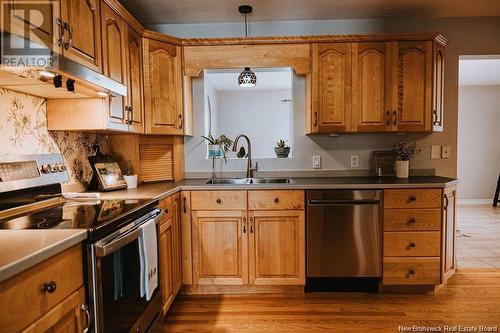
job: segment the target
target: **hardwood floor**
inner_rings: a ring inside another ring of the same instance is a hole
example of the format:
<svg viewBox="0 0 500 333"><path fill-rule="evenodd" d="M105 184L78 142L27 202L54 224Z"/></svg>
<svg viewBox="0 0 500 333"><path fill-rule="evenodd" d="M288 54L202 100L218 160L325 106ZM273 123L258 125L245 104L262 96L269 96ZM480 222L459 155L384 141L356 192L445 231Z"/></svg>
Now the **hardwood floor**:
<svg viewBox="0 0 500 333"><path fill-rule="evenodd" d="M473 271L459 272L451 278L446 286L437 291L435 295L413 295L348 293L289 295L181 296L177 301L163 324L152 332L211 332L224 333L235 332L239 333L292 332L350 332L354 333L377 332L399 332L399 325L416 326L473 325L495 326L497 332L500 324L500 270L483 272Z"/></svg>
<svg viewBox="0 0 500 333"><path fill-rule="evenodd" d="M460 268L493 268L500 269L500 207L494 208L490 205L457 205L457 229L461 231L457 235L457 266Z"/></svg>

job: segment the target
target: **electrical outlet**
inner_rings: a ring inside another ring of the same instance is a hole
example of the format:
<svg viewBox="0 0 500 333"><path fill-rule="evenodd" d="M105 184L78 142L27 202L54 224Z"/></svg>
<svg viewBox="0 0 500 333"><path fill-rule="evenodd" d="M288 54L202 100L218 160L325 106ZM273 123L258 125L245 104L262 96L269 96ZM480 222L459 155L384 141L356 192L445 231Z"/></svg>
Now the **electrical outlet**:
<svg viewBox="0 0 500 333"><path fill-rule="evenodd" d="M441 146L433 145L431 147L431 159L440 159L441 157Z"/></svg>
<svg viewBox="0 0 500 333"><path fill-rule="evenodd" d="M359 156L355 155L350 157L350 167L353 168L358 168L359 166Z"/></svg>
<svg viewBox="0 0 500 333"><path fill-rule="evenodd" d="M441 153L441 157L444 159L450 159L451 157L451 146L442 146Z"/></svg>
<svg viewBox="0 0 500 333"><path fill-rule="evenodd" d="M313 156L313 168L316 169L321 169L321 156Z"/></svg>

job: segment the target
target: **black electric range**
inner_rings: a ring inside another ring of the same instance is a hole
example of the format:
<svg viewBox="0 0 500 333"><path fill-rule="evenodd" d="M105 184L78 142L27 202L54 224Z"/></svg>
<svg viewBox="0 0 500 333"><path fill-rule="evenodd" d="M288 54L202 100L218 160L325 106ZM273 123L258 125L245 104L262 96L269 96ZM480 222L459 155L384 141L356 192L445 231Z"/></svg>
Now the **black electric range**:
<svg viewBox="0 0 500 333"><path fill-rule="evenodd" d="M158 206L158 200L144 199L133 199L129 200L67 200L56 206L45 209L30 212L16 217L0 220L0 229L88 229L88 237L90 241L98 239L110 233L110 231L119 229L122 225L126 225L131 220L133 220Z"/></svg>

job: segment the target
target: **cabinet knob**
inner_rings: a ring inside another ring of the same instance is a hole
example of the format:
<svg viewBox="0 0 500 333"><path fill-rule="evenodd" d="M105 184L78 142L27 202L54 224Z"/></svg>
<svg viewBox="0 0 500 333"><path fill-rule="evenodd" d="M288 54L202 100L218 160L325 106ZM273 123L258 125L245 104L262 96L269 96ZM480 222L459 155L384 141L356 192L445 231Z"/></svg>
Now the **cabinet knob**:
<svg viewBox="0 0 500 333"><path fill-rule="evenodd" d="M55 292L57 286L55 281L51 281L47 283L44 283L42 287L42 291L50 294Z"/></svg>
<svg viewBox="0 0 500 333"><path fill-rule="evenodd" d="M169 213L169 209L167 208L165 208L165 214L168 214Z"/></svg>
<svg viewBox="0 0 500 333"><path fill-rule="evenodd" d="M410 269L408 272L410 276L416 275L414 274L416 273L414 269Z"/></svg>
<svg viewBox="0 0 500 333"><path fill-rule="evenodd" d="M275 203L279 203L279 199L277 196L274 200Z"/></svg>
<svg viewBox="0 0 500 333"><path fill-rule="evenodd" d="M414 196L410 196L412 197L409 197L408 201L409 199L409 202L414 202L418 199Z"/></svg>
<svg viewBox="0 0 500 333"><path fill-rule="evenodd" d="M409 244L409 248L415 248L416 246L416 244L412 242Z"/></svg>
<svg viewBox="0 0 500 333"><path fill-rule="evenodd" d="M410 218L407 223L407 225L411 225L416 223L416 219L414 218Z"/></svg>
<svg viewBox="0 0 500 333"><path fill-rule="evenodd" d="M217 200L216 198L216 203L221 204L222 202L222 201L219 197Z"/></svg>

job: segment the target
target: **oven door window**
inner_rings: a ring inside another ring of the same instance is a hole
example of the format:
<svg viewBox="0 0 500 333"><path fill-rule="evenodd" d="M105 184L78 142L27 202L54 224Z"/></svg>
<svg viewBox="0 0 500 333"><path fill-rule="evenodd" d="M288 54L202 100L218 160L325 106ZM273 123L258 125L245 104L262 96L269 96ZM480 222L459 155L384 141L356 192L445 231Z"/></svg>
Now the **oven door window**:
<svg viewBox="0 0 500 333"><path fill-rule="evenodd" d="M101 258L101 286L104 332L127 332L131 329L147 307L148 303L145 298L140 296L140 264L138 238L110 254Z"/></svg>

